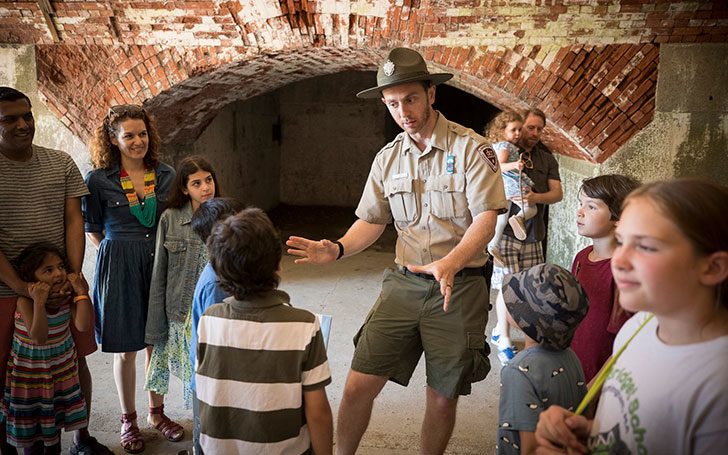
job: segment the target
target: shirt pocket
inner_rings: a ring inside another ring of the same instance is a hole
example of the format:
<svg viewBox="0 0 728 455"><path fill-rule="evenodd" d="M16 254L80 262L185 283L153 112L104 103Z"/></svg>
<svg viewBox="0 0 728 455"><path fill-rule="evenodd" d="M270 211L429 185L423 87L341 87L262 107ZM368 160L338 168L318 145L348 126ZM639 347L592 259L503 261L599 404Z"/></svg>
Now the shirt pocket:
<svg viewBox="0 0 728 455"><path fill-rule="evenodd" d="M167 252L168 259L167 272L168 275L173 274L178 277L182 273L184 265L186 261L187 243L181 239L167 238L163 245Z"/></svg>
<svg viewBox="0 0 728 455"><path fill-rule="evenodd" d="M462 218L467 216L468 212L467 198L465 192L465 176L462 174L448 174L438 176L428 181L426 189L430 197L432 214L441 219Z"/></svg>
<svg viewBox="0 0 728 455"><path fill-rule="evenodd" d="M105 202L106 208L113 208L124 207L129 206L129 202L125 194L112 191L105 191L103 195Z"/></svg>
<svg viewBox="0 0 728 455"><path fill-rule="evenodd" d="M413 183L412 179L406 179L402 178L389 180L384 182L384 191L388 199L393 218L397 222L409 222L414 220L416 216L415 196L412 191Z"/></svg>

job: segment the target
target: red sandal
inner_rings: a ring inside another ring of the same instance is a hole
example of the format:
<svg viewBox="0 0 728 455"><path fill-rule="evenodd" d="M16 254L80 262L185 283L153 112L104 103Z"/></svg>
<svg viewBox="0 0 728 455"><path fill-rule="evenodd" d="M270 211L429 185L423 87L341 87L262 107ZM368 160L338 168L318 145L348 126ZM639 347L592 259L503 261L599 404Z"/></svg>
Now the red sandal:
<svg viewBox="0 0 728 455"><path fill-rule="evenodd" d="M123 425L123 429L120 435L120 444L124 451L128 453L135 454L143 452L145 449L144 441L140 431L136 423L137 416L136 411L129 414L122 414L121 422ZM131 448L138 442L141 442L141 446L135 449Z"/></svg>
<svg viewBox="0 0 728 455"><path fill-rule="evenodd" d="M164 404L157 407L149 407L149 415L156 414L161 415L162 419L158 424L153 426L169 441L177 442L183 439L184 435L184 428L180 425L167 417L164 413ZM179 432L178 437L173 437L174 434Z"/></svg>

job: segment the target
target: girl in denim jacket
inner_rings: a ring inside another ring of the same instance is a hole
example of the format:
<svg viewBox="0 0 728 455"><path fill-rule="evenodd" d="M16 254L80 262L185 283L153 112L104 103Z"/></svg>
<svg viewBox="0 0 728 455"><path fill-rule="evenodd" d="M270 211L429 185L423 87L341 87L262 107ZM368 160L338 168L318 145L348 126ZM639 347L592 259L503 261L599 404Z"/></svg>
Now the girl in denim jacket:
<svg viewBox="0 0 728 455"><path fill-rule="evenodd" d="M211 198L219 196L219 189L213 167L201 156L191 156L182 160L177 167L176 174L168 200L167 208L161 216L157 232L155 254L147 318L145 342L154 345L143 389L165 395L168 391L170 372L181 379L183 384L185 408L191 407L191 390L189 386L194 371L190 361L190 326L188 322L195 286L199 276L208 261L205 245L192 230L190 222L193 214L202 203ZM169 425L164 429L159 428L169 440L174 432ZM161 413L163 409L149 411Z"/></svg>

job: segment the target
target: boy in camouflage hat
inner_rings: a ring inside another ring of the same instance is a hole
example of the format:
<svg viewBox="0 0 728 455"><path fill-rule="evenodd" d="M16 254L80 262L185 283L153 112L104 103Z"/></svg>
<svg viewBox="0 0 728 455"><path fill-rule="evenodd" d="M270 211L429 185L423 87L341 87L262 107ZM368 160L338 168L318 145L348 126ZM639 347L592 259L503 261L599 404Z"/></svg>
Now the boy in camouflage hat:
<svg viewBox="0 0 728 455"><path fill-rule="evenodd" d="M554 403L570 410L574 410L586 393L584 376L580 362L573 351L569 347L575 331L588 311L588 298L581 285L567 270L552 264L541 264L504 278L502 287L510 324L521 329L526 335L525 348L501 369L501 385L497 450L498 455L528 453L536 449L535 432L540 413Z"/></svg>

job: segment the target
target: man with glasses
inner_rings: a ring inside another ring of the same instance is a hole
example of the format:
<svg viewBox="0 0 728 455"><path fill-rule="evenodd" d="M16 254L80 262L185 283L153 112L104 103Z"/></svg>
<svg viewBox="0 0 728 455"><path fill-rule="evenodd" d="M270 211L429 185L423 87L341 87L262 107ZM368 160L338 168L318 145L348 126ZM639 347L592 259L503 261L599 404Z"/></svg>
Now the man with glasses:
<svg viewBox="0 0 728 455"><path fill-rule="evenodd" d="M19 294L29 297L29 284L21 280L10 262L28 245L41 241L50 242L66 253L70 270L77 273L81 271L85 248L84 223L81 208L81 197L88 192L77 166L68 154L33 144L35 126L29 98L21 92L10 87L0 87L0 206L0 380L5 384L6 364L12 340L15 306ZM79 333L71 323L71 330L78 356L78 372L81 389L89 409L91 402L91 377L85 357L97 349L93 330ZM113 454L110 450L89 435L87 427L75 432L70 454ZM58 307L70 298L70 285L50 294L47 307ZM5 454L16 453L15 449L7 444L5 434L5 423L0 423L0 453Z"/></svg>
<svg viewBox="0 0 728 455"><path fill-rule="evenodd" d="M491 285L493 289L500 290L503 277L545 262L542 242L546 237L545 214L547 205L562 201L563 194L557 162L549 150L539 141L546 123L545 115L541 110L533 108L523 113L524 122L518 145L522 148L521 159L524 163L523 171L534 183L533 191L526 188L522 191L524 197L513 199L520 204L511 204L511 212L509 218L520 210L519 205L537 206L537 214L524 222L524 235L517 235L510 225L506 226L498 248L504 260L504 267L495 267ZM510 339L505 305L501 291L496 300L497 323L492 333L491 342L497 347L499 359L504 366L514 356L515 348Z"/></svg>

